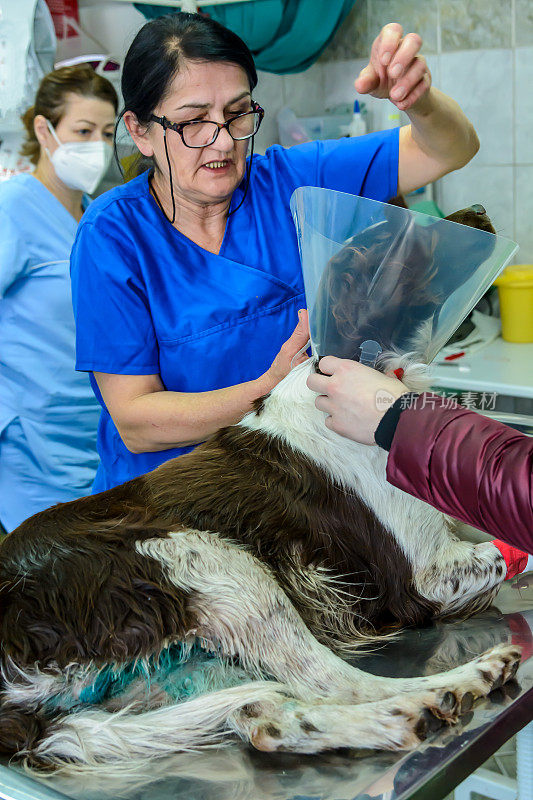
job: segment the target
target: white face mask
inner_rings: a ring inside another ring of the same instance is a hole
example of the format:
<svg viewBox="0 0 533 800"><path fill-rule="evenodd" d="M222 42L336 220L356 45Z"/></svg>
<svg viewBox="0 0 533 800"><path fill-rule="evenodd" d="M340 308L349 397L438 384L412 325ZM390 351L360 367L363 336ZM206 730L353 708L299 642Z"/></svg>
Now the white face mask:
<svg viewBox="0 0 533 800"><path fill-rule="evenodd" d="M102 141L88 142L71 142L61 143L51 123L47 120L48 128L59 145L51 156L47 147L45 151L50 159L58 178L67 186L91 194L96 188L108 167L112 156L112 150L111 146Z"/></svg>

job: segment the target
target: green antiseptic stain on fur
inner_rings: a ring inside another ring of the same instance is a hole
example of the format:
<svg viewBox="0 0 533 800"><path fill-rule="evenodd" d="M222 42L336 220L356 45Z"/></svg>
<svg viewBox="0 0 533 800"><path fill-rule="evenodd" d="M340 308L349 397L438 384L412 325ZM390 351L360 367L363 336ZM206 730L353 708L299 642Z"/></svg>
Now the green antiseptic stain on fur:
<svg viewBox="0 0 533 800"><path fill-rule="evenodd" d="M211 661L213 657L195 645L192 649L180 643L171 646L157 655L149 658L148 663L136 662L119 667L105 666L96 677L94 683L82 690L79 697L79 702L83 704L99 704L111 698L115 698L124 692L134 680L141 678L145 679L148 686L165 684L169 682L176 682L178 686L184 682L185 678L181 678L181 674L190 660L198 661L201 665L204 661ZM184 688L182 693L187 694Z"/></svg>
<svg viewBox="0 0 533 800"><path fill-rule="evenodd" d="M135 678L139 677L141 672L140 668L132 664L124 666L118 670L112 667L104 667L97 675L93 684L82 690L79 697L79 702L83 704L98 704L123 692Z"/></svg>
<svg viewBox="0 0 533 800"><path fill-rule="evenodd" d="M76 711L87 705L95 706L111 699L116 699L126 692L133 682L141 680L145 682L147 691L160 688L168 697L170 703L179 703L202 694L237 685L250 680L249 676L239 667L221 658L215 653L203 651L196 643L192 647L179 643L170 646L157 655L149 658L147 662L135 662L117 667L108 665L95 672L94 680L80 692L79 696L75 697L70 688L49 699L46 705L48 714L60 711Z"/></svg>

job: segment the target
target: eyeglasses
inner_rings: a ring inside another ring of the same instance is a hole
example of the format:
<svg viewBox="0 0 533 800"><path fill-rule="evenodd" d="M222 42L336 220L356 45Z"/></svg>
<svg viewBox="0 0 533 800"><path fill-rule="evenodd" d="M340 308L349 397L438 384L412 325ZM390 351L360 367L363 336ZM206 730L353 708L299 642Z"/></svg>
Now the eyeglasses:
<svg viewBox="0 0 533 800"><path fill-rule="evenodd" d="M179 123L171 123L165 116L159 117L152 114L150 119L161 125L165 131L169 129L174 131L180 135L184 145L190 148L200 148L214 144L221 130L225 128L233 140L239 141L251 138L258 130L264 115L264 110L254 101L252 111L236 115L223 124L214 121L202 120Z"/></svg>

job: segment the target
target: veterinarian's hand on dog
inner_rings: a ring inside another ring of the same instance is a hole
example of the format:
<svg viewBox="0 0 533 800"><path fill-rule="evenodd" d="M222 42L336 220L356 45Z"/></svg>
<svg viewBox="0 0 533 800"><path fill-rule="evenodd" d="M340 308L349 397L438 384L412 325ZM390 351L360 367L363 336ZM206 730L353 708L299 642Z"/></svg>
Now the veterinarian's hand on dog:
<svg viewBox="0 0 533 800"><path fill-rule="evenodd" d="M419 53L422 43L421 37L415 33L409 33L404 36L402 26L397 23L391 23L384 26L372 45L369 63L361 72L355 82L355 89L361 94L369 94L378 98L388 99L401 110L405 111L413 106L431 87L431 75L424 58Z"/></svg>
<svg viewBox="0 0 533 800"><path fill-rule="evenodd" d="M325 423L327 427L339 434L364 444L376 444L374 434L383 415L399 396L409 391L407 387L395 377L390 377L359 363L331 356L320 358L319 367L323 375L313 373L307 380L307 386L318 394L315 404L318 409L326 413Z"/></svg>
<svg viewBox="0 0 533 800"><path fill-rule="evenodd" d="M284 343L271 365L263 377L267 379L272 388L276 385L290 372L291 368L306 361L308 357L305 351L299 355L297 355L302 348L304 348L309 341L309 332L308 313L306 309L298 311L299 316L299 320L297 325L289 339Z"/></svg>

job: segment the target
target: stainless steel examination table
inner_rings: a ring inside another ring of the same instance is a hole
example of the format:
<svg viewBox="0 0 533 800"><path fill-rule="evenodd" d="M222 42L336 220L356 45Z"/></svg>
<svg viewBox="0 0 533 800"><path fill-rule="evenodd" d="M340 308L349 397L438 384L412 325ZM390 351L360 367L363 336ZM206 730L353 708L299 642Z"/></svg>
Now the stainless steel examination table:
<svg viewBox="0 0 533 800"><path fill-rule="evenodd" d="M521 645L524 651L516 682L477 703L472 711L458 725L433 734L416 751L401 753L334 752L312 756L260 753L236 744L202 753L181 754L154 762L141 772L127 770L111 779L102 773L81 779L53 777L35 780L4 760L0 766L0 799L5 800L48 800L70 798L77 800L109 800L117 798L132 800L336 800L405 800L439 800L496 751L508 739L533 718L533 578L528 586L526 576L504 584L492 608L470 620L402 632L395 641L371 655L358 659L357 665L378 675L403 676L429 674L457 666L500 642L512 642Z"/></svg>

